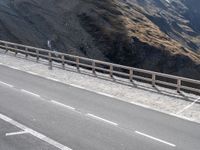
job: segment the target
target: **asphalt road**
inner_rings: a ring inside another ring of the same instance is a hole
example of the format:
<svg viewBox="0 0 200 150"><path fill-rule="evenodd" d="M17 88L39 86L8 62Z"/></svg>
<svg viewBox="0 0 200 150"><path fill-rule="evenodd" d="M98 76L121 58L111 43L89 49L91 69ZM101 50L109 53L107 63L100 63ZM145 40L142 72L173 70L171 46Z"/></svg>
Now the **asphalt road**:
<svg viewBox="0 0 200 150"><path fill-rule="evenodd" d="M137 106L85 90L77 88L54 81L36 76L0 65L0 150L52 150L56 149L69 150L153 150L200 150L200 124L194 123L155 111Z"/></svg>

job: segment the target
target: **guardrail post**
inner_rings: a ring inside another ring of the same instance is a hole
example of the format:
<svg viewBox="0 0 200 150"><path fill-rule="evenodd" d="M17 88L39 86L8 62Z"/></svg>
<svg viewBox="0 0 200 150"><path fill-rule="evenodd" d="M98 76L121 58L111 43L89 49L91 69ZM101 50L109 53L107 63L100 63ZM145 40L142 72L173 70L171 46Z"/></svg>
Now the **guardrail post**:
<svg viewBox="0 0 200 150"><path fill-rule="evenodd" d="M180 93L181 91L181 79L177 79L177 92Z"/></svg>
<svg viewBox="0 0 200 150"><path fill-rule="evenodd" d="M25 56L27 59L28 55L28 49L29 48L25 47Z"/></svg>
<svg viewBox="0 0 200 150"><path fill-rule="evenodd" d="M133 82L133 69L131 67L129 70L129 76L130 82Z"/></svg>
<svg viewBox="0 0 200 150"><path fill-rule="evenodd" d="M51 52L48 52L49 62L49 69L52 69L52 56Z"/></svg>
<svg viewBox="0 0 200 150"><path fill-rule="evenodd" d="M78 71L80 71L79 68L80 70L79 62L80 64L80 60L79 57L76 57L76 66Z"/></svg>
<svg viewBox="0 0 200 150"><path fill-rule="evenodd" d="M96 74L95 71L96 64L95 61L92 61L92 70L93 74Z"/></svg>
<svg viewBox="0 0 200 150"><path fill-rule="evenodd" d="M110 65L110 77L113 78L113 65Z"/></svg>
<svg viewBox="0 0 200 150"><path fill-rule="evenodd" d="M5 42L5 48L6 46L5 50L6 49L5 53L9 52L8 51L8 46Z"/></svg>
<svg viewBox="0 0 200 150"><path fill-rule="evenodd" d="M62 63L62 68L65 69L65 59L64 55L61 55Z"/></svg>
<svg viewBox="0 0 200 150"><path fill-rule="evenodd" d="M15 56L18 54L17 49L16 51L17 47L17 46L14 45L15 51Z"/></svg>
<svg viewBox="0 0 200 150"><path fill-rule="evenodd" d="M152 86L155 87L156 85L156 74L152 74Z"/></svg>
<svg viewBox="0 0 200 150"><path fill-rule="evenodd" d="M36 49L36 53L37 57L36 55L37 59L37 63L39 60L39 51L40 50Z"/></svg>

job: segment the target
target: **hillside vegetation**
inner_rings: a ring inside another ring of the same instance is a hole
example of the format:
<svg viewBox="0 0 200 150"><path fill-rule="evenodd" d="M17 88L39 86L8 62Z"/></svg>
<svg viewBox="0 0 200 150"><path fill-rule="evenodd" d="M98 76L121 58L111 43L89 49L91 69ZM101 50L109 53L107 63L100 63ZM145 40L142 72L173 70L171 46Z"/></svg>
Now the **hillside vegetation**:
<svg viewBox="0 0 200 150"><path fill-rule="evenodd" d="M169 3L164 0L87 0L9 0L1 0L0 5L0 39L40 47L47 48L47 40L51 40L55 42L55 49L62 52L69 53L112 62L130 66L152 70L167 73L198 79L200 79L200 60L198 44L199 43L199 28L198 23L190 25L192 21L187 11L180 9L188 6L194 8L188 4L186 0L180 0L179 3L185 7L178 8L177 1ZM179 9L181 15L175 12L175 7Z"/></svg>

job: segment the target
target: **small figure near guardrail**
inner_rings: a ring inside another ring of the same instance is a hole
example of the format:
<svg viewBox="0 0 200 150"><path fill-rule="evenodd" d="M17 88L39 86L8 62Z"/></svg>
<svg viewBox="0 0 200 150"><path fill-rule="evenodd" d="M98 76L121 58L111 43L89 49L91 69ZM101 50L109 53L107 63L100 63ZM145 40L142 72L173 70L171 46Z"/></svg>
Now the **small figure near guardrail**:
<svg viewBox="0 0 200 150"><path fill-rule="evenodd" d="M47 40L47 46L51 51L52 49L51 40Z"/></svg>
<svg viewBox="0 0 200 150"><path fill-rule="evenodd" d="M54 41L52 40L47 40L47 46L51 51L56 52L56 45ZM58 54L55 54L56 57L58 57Z"/></svg>

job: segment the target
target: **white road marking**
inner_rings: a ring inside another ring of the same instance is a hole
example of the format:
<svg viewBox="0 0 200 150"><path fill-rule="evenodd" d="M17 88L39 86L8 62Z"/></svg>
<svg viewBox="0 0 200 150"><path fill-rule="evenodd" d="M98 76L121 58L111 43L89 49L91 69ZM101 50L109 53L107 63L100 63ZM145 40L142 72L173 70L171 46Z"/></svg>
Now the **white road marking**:
<svg viewBox="0 0 200 150"><path fill-rule="evenodd" d="M176 117L176 118L180 118L184 120L190 121L191 122L195 122L195 120L194 119L183 116L176 114L171 113L170 115Z"/></svg>
<svg viewBox="0 0 200 150"><path fill-rule="evenodd" d="M118 126L118 124L114 122L108 120L97 116L89 113L85 115L87 115L87 116L100 120L115 126Z"/></svg>
<svg viewBox="0 0 200 150"><path fill-rule="evenodd" d="M46 77L47 79L52 80L57 82L61 82L59 80L54 78L48 77Z"/></svg>
<svg viewBox="0 0 200 150"><path fill-rule="evenodd" d="M134 102L131 102L132 104L142 107L150 109L150 106L149 106L142 104Z"/></svg>
<svg viewBox="0 0 200 150"><path fill-rule="evenodd" d="M114 98L114 96L112 95L101 92L95 92L101 95L105 95L103 96Z"/></svg>
<svg viewBox="0 0 200 150"><path fill-rule="evenodd" d="M1 119L7 122L11 122L12 120L12 119L4 115L0 114L0 119Z"/></svg>
<svg viewBox="0 0 200 150"><path fill-rule="evenodd" d="M158 138L156 138L152 136L146 134L138 131L135 131L135 133L146 137L159 142L170 146L172 147L176 147L176 145L171 143Z"/></svg>
<svg viewBox="0 0 200 150"><path fill-rule="evenodd" d="M75 110L75 108L68 105L66 105L57 101L53 100L51 100L51 102L57 105L64 107L68 109Z"/></svg>
<svg viewBox="0 0 200 150"><path fill-rule="evenodd" d="M38 74L31 71L27 71L28 73L34 75L38 75Z"/></svg>
<svg viewBox="0 0 200 150"><path fill-rule="evenodd" d="M26 125L21 124L6 116L2 114L0 114L0 119L1 119L21 129L25 131L24 132L28 133L35 137L36 137L41 140L46 142L51 145L52 145L57 148L61 150L73 150L68 147L46 136L36 131L32 130L32 129L25 126Z"/></svg>
<svg viewBox="0 0 200 150"><path fill-rule="evenodd" d="M86 89L83 87L78 85L72 84L68 84L71 86L81 89Z"/></svg>
<svg viewBox="0 0 200 150"><path fill-rule="evenodd" d="M40 95L36 94L26 90L22 89L21 88L21 92L26 93L33 96L38 97L40 97Z"/></svg>
<svg viewBox="0 0 200 150"><path fill-rule="evenodd" d="M12 66L8 66L11 68L17 70L19 70L19 68Z"/></svg>
<svg viewBox="0 0 200 150"><path fill-rule="evenodd" d="M20 135L28 133L27 131L20 131L18 132L6 133L5 135L7 136Z"/></svg>
<svg viewBox="0 0 200 150"><path fill-rule="evenodd" d="M0 84L2 84L11 88L15 87L14 86L10 84L0 81Z"/></svg>
<svg viewBox="0 0 200 150"><path fill-rule="evenodd" d="M191 107L197 102L200 100L200 97L198 98L192 102L192 103L185 107L181 110L176 113L177 115L180 114Z"/></svg>

